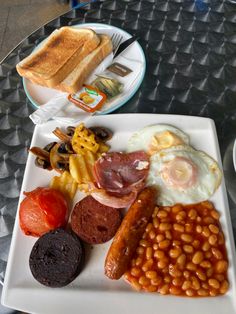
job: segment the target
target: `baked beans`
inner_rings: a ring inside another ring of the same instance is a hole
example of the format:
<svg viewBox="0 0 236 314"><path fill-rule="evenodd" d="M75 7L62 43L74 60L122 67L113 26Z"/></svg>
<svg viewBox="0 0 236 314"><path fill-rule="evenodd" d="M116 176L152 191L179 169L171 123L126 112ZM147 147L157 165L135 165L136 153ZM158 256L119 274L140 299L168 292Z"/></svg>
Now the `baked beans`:
<svg viewBox="0 0 236 314"><path fill-rule="evenodd" d="M126 280L137 290L144 290L150 292L157 292L164 295L166 294L179 295L193 297L199 297L214 296L226 293L229 288L227 276L228 263L224 237L219 221L220 215L214 208L212 203L206 201L201 203L189 205L184 205L178 204L172 207L156 207L152 215L152 219L148 224L144 234L137 248L129 269L124 275Z"/></svg>

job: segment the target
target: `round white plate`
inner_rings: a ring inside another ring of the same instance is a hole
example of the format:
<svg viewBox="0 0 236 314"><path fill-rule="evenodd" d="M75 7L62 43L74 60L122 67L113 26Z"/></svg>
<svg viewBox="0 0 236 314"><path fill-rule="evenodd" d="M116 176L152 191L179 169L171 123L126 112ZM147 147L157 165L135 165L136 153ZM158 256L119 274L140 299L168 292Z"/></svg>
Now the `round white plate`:
<svg viewBox="0 0 236 314"><path fill-rule="evenodd" d="M124 57L126 62L130 60L130 67L134 71L128 75L124 78L119 77L119 80L124 83L124 90L122 94L116 97L111 101L105 104L102 108L97 114L106 114L111 112L117 109L122 106L135 94L139 87L142 82L145 73L146 67L146 62L144 53L139 43L136 41L126 50L119 56L114 60L122 63ZM50 100L60 92L57 90L40 86L35 84L31 82L27 79L23 78L23 84L25 92L28 98L33 105L33 106L37 108ZM73 26L73 27L78 28L89 28L93 29L96 33L101 34L106 34L110 36L115 33L117 33L123 36L123 41L124 41L132 36L125 31L119 28L109 25L97 23L86 23ZM79 108L73 105L69 105L64 111L59 114L64 117L71 114ZM104 68L104 62L106 67L112 62L112 56L110 55L99 65L99 69ZM134 81L132 85L130 85L130 75L134 78L135 77ZM91 75L86 82L90 82L91 78L94 74ZM129 88L125 88L128 83Z"/></svg>

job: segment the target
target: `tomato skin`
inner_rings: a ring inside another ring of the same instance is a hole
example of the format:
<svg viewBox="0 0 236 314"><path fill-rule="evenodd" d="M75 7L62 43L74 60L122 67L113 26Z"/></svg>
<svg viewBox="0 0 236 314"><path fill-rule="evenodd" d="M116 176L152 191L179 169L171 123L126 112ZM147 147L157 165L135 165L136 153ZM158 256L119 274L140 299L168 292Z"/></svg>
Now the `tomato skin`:
<svg viewBox="0 0 236 314"><path fill-rule="evenodd" d="M27 235L38 237L49 231L66 225L68 214L68 207L67 202L65 198L62 193L56 190L49 188L45 188L39 187L34 190L30 192L23 192L26 196L24 200L21 202L19 212L20 226L23 232Z"/></svg>

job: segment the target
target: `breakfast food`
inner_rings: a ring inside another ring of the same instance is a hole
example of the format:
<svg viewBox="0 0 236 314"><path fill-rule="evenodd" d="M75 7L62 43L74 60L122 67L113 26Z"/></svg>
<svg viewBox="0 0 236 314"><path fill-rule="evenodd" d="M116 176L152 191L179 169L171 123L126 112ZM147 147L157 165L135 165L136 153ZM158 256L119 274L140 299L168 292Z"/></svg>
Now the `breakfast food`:
<svg viewBox="0 0 236 314"><path fill-rule="evenodd" d="M65 196L68 201L68 202L72 201L74 197L77 190L78 186L77 182L76 182L68 171L64 171L60 176L55 176L51 179L50 183L50 187L53 189L58 190Z"/></svg>
<svg viewBox="0 0 236 314"><path fill-rule="evenodd" d="M100 203L107 206L111 206L115 208L128 208L135 200L137 196L138 191L136 190L133 191L126 195L117 195L114 193L109 193L102 189L99 189L93 188L91 192L91 194L93 197L95 199Z"/></svg>
<svg viewBox="0 0 236 314"><path fill-rule="evenodd" d="M32 249L29 260L29 264L32 274L37 281L44 285L51 287L62 287L73 281L80 273L83 265L84 255L83 247L79 239L75 234L67 232L62 229L56 229L45 234L37 240Z"/></svg>
<svg viewBox="0 0 236 314"><path fill-rule="evenodd" d="M221 183L222 173L217 162L205 153L201 151L196 150L189 145L189 136L182 131L170 125L162 124L158 124L146 127L134 133L130 138L128 142L128 152L134 152L141 149L150 155L150 163L149 172L146 185L155 185L159 190L157 204L165 206L179 203L188 204L200 202L209 199L214 193Z"/></svg>
<svg viewBox="0 0 236 314"><path fill-rule="evenodd" d="M24 192L25 197L23 201L21 202L19 210L19 217L21 230L27 235L38 237L49 231L59 227L64 227L66 224L68 216L68 207L67 202L65 198L62 193L56 190L49 188L45 188L39 187L30 192Z"/></svg>
<svg viewBox="0 0 236 314"><path fill-rule="evenodd" d="M89 127L90 132L91 131L95 134L95 138L98 140L96 141L105 142L111 139L113 135L113 134L110 129L106 128L107 127L97 126L92 126L94 127Z"/></svg>
<svg viewBox="0 0 236 314"><path fill-rule="evenodd" d="M190 204L195 203L209 199L220 185L222 174L216 161L202 151L198 151L187 145L180 145L171 147L156 153L151 156L150 161L150 169L147 181L147 185L156 185L160 192L157 200L157 204L162 205L173 205L177 203Z"/></svg>
<svg viewBox="0 0 236 314"><path fill-rule="evenodd" d="M217 162L205 153L191 147L189 136L179 129L165 124L148 126L133 134L128 142L128 152L109 151L110 147L106 142L111 136L110 131L102 127L88 128L82 123L75 127L68 127L66 131L57 127L53 132L62 142L49 143L45 149L33 148L34 153L47 164L47 169L51 168L60 173L60 177L54 177L51 182L51 186L65 194L71 201L77 189L86 193L85 197L75 205L71 217L70 227L79 238L89 244L98 244L106 242L114 237L106 257L104 268L106 277L118 280L123 276L136 290L183 296L196 297L214 296L226 293L229 286L227 275L228 261L224 237L219 220L219 215L212 203L206 201L220 185L222 174ZM121 222L121 208L128 208L126 215Z"/></svg>
<svg viewBox="0 0 236 314"><path fill-rule="evenodd" d="M219 214L211 202L203 202L197 204L185 205L177 204L172 207L156 207L141 239L131 262L129 268L124 277L135 289L164 294L182 295L191 297L196 296L214 296L226 293L229 285L227 275L228 263L224 237L219 221Z"/></svg>
<svg viewBox="0 0 236 314"><path fill-rule="evenodd" d="M188 135L181 130L173 126L165 124L157 124L153 125L147 126L135 132L129 139L127 149L128 152L143 150L151 155L154 153L167 148L178 145L182 145L184 144L189 145L190 140Z"/></svg>
<svg viewBox="0 0 236 314"><path fill-rule="evenodd" d="M52 178L50 185L53 188L62 192L66 196L67 200L72 201L77 189L87 192L94 187L95 180L93 172L93 169L95 162L103 153L108 151L110 147L106 142L112 137L112 132L106 128L97 126L90 129L85 127L84 123L80 123L77 127L67 127L66 131L63 130L57 127L53 132L62 142L51 142L42 149L38 147L31 147L30 152L37 156L35 163L38 166L44 169L51 170L53 169L62 175L60 177L56 176Z"/></svg>
<svg viewBox="0 0 236 314"><path fill-rule="evenodd" d="M94 172L98 185L102 188L109 192L117 193L121 195L128 194L133 190L145 180L148 174L149 166L149 158L147 154L141 150L137 152L129 153L123 153L115 152L107 153L97 160L94 167Z"/></svg>
<svg viewBox="0 0 236 314"><path fill-rule="evenodd" d="M112 52L112 44L109 36L104 34L98 36L100 42L96 49L95 49L77 64L77 65L65 79L59 84L58 88L69 93L75 93L80 89L87 78L92 72L105 58L108 55Z"/></svg>
<svg viewBox="0 0 236 314"><path fill-rule="evenodd" d="M90 151L86 151L83 153L72 154L69 159L69 167L71 175L78 184L79 189L84 191L88 191L91 183L94 183L93 167L96 160L98 156Z"/></svg>
<svg viewBox="0 0 236 314"><path fill-rule="evenodd" d="M111 279L119 279L124 273L127 269L130 261L135 251L139 241L152 214L155 206L156 196L157 192L155 188L149 187L143 190L138 196L134 203L132 204L124 218L115 236L107 254L105 262L105 275Z"/></svg>
<svg viewBox="0 0 236 314"><path fill-rule="evenodd" d="M109 241L113 237L117 230L121 222L121 214L119 210L114 208L103 205L98 202L91 196L87 196L75 205L71 217L71 226L73 231L83 240L88 243L92 244L96 244L103 243Z"/></svg>
<svg viewBox="0 0 236 314"><path fill-rule="evenodd" d="M92 29L78 29L71 27L63 27L58 30L56 30L51 34L43 45L29 56L20 62L17 66L17 70L20 75L27 78L33 82L48 87L55 87L67 77L82 60L100 44L100 39Z"/></svg>
<svg viewBox="0 0 236 314"><path fill-rule="evenodd" d="M96 200L105 205L117 208L125 208L130 206L136 198L139 191L143 189L145 185L145 180L148 174L149 162L149 157L145 152L141 151L140 152L128 153L122 153L114 152L103 154L96 162L94 166L94 175L96 180L96 184L100 189L93 189L91 194Z"/></svg>
<svg viewBox="0 0 236 314"><path fill-rule="evenodd" d="M84 152L89 151L95 154L96 153L103 153L108 151L110 146L106 144L97 137L96 136L90 129L85 127L84 123L80 123L75 129L71 140L71 144L74 151L74 152L83 154Z"/></svg>

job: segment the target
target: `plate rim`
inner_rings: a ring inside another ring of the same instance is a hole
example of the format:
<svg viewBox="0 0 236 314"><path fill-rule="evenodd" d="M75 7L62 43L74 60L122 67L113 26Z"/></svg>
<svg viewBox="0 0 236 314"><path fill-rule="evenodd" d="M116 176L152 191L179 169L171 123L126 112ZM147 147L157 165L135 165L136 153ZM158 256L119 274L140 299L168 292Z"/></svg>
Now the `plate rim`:
<svg viewBox="0 0 236 314"><path fill-rule="evenodd" d="M143 67L142 72L140 76L140 78L133 90L128 97L114 107L110 109L108 109L104 111L100 111L94 114L97 115L105 115L110 113L118 109L128 102L136 93L140 87L143 81L146 72L147 64L145 54L139 42L137 40L136 42L138 45L138 47L142 55L143 61ZM111 24L97 23L79 23L74 25L70 26L75 28L80 25L84 26L88 25L96 27L98 25L100 25L104 27L109 29L110 28L120 30L130 37L132 37L132 35L126 31L116 26L110 25ZM34 109L38 109L41 105L36 102L30 94L28 90L26 85L29 80L24 77L22 79L24 91L27 97L32 105ZM35 50L41 43L34 48ZM42 42L48 38L48 36L42 41Z"/></svg>
<svg viewBox="0 0 236 314"><path fill-rule="evenodd" d="M162 120L168 120L170 116L177 119L182 118L186 119L191 118L195 119L197 121L204 121L208 123L214 136L214 147L216 150L216 158L223 172L222 159L220 154L219 147L218 138L215 126L214 120L210 118L205 117L193 116L181 115L167 114L163 114L135 113L137 114L130 113L125 114L120 114L112 115L112 120L120 116L121 118L125 116L129 117L139 116L148 119L149 116L160 116ZM224 200L224 214L227 225L224 230L227 230L227 236L229 236L230 248L233 248L230 251L231 262L235 256L235 252L234 241L232 230L232 220L231 220L225 184L223 175L223 179L221 184L223 189L222 192L222 196ZM16 217L16 221L14 226L13 235L12 240L14 238L15 242L12 241L9 256L9 263L7 269L6 274L10 272L10 264L12 264L13 254L14 250L13 245L15 248L16 242L17 222L18 220ZM3 305L10 306L6 303L3 302L6 300L3 300L5 296L7 287L4 284L2 298L1 300ZM55 124L63 126L68 124L66 123L59 123L56 121L50 121L46 124ZM111 117L111 116L95 116L94 119L108 119L107 122ZM37 136L37 132L39 132L35 130L41 129L42 125L38 125L35 129L32 140ZM155 124L164 123L168 124L171 123L170 121L164 122L159 121ZM232 266L232 270L235 277L235 266ZM189 299L184 298L186 303L190 302ZM28 155L27 164L29 169L29 157ZM18 217L19 204L18 203L17 213L17 217ZM152 124L149 120L146 125L150 125ZM22 183L22 187L24 186L25 176ZM22 190L21 188L20 196L22 196ZM124 297L127 294L123 292ZM215 298L206 298L211 299L215 300ZM233 284L232 286L232 293L233 291ZM26 309L19 309L24 311ZM149 298L148 294L146 298ZM37 310L35 313L39 313ZM8 293L10 294L9 288Z"/></svg>

